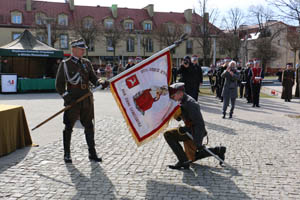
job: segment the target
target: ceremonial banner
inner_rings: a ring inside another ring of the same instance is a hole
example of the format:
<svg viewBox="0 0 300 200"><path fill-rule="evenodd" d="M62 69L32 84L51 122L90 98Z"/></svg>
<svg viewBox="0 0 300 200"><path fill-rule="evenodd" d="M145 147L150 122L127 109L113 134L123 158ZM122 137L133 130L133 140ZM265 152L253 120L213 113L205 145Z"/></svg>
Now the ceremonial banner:
<svg viewBox="0 0 300 200"><path fill-rule="evenodd" d="M170 119L179 107L177 102L174 101L169 98L168 85L171 80L171 61L170 52L168 51L154 57L153 56L119 75L111 80L111 89L117 103L128 125L134 139L138 146L139 146L159 134L167 126Z"/></svg>

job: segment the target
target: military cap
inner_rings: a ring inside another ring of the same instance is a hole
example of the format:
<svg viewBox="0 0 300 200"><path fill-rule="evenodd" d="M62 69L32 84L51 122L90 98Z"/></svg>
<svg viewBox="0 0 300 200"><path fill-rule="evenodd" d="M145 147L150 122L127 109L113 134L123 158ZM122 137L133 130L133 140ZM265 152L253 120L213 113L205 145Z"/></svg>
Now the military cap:
<svg viewBox="0 0 300 200"><path fill-rule="evenodd" d="M287 63L286 66L293 66L293 63Z"/></svg>
<svg viewBox="0 0 300 200"><path fill-rule="evenodd" d="M189 56L185 56L184 59L184 60L188 60L191 61L191 58Z"/></svg>
<svg viewBox="0 0 300 200"><path fill-rule="evenodd" d="M85 41L81 38L82 39L75 40L71 42L71 47L81 48L85 49L88 48L85 43Z"/></svg>
<svg viewBox="0 0 300 200"><path fill-rule="evenodd" d="M232 59L228 57L226 57L225 59L224 57L224 62L230 62Z"/></svg>
<svg viewBox="0 0 300 200"><path fill-rule="evenodd" d="M256 58L254 60L254 64L259 63L260 63L260 59Z"/></svg>
<svg viewBox="0 0 300 200"><path fill-rule="evenodd" d="M180 82L176 83L174 83L168 87L169 93L170 98L173 94L174 95L176 92L180 91L184 91L184 83Z"/></svg>

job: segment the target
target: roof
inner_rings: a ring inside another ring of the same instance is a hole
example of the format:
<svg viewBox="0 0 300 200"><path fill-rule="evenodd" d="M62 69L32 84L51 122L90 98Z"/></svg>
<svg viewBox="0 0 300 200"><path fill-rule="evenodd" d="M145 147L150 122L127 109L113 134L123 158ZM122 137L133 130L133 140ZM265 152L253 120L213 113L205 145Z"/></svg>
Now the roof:
<svg viewBox="0 0 300 200"><path fill-rule="evenodd" d="M38 57L63 57L63 51L53 48L39 41L27 30L25 30L19 38L11 42L10 43L0 47L0 55L3 56L24 56L33 57L31 56Z"/></svg>
<svg viewBox="0 0 300 200"><path fill-rule="evenodd" d="M7 1L0 1L0 25L12 25L10 21L10 15L11 11L17 10L22 12L23 16L23 25L15 25L18 26L31 26L35 24L35 14L41 12L45 13L49 17L57 17L58 15L63 13L68 15L69 24L74 24L74 21L86 17L93 17L96 22L102 23L104 19L108 17L113 18L112 12L110 7L94 6L79 6L75 5L74 11L70 10L68 3L49 2L41 1L32 1L32 11L29 12L25 10L26 6L26 0L11 0ZM173 22L179 24L184 24L188 23L184 17L184 13L168 12L154 12L154 16L150 17L146 9L118 8L117 10L118 14L118 18L114 19L117 23L121 23L125 19L130 18L134 20L134 28L139 30L143 30L142 23L146 20L151 20L154 26L159 26L164 23ZM197 14L193 13L193 23L202 21L202 17ZM214 30L217 32L219 29L212 25Z"/></svg>

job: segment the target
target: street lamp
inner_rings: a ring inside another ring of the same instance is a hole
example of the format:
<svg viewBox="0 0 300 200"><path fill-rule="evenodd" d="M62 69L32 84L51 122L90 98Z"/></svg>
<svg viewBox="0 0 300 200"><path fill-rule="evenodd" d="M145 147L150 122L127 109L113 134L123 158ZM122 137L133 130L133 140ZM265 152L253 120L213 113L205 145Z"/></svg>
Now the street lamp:
<svg viewBox="0 0 300 200"><path fill-rule="evenodd" d="M45 17L43 20L44 24L48 25L47 26L48 40L48 45L51 46L52 46L51 43L51 23L55 22L55 18Z"/></svg>

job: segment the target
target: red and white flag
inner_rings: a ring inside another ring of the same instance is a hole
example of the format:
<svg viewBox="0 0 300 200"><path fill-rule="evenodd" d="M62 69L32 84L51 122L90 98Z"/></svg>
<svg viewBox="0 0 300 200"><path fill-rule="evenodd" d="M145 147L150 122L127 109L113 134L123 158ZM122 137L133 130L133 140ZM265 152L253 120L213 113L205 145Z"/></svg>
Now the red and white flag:
<svg viewBox="0 0 300 200"><path fill-rule="evenodd" d="M128 125L136 144L139 146L143 144L156 136L166 128L170 119L179 107L178 103L169 98L168 86L171 80L171 61L170 52L168 51L156 54L145 60L119 75L110 80L111 86L111 90L118 105Z"/></svg>

